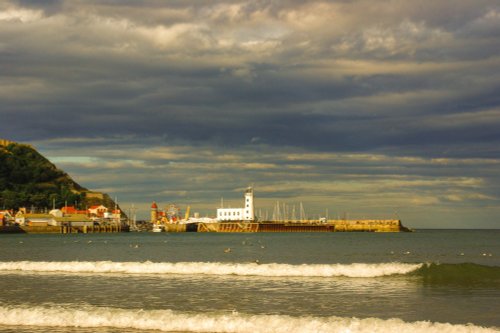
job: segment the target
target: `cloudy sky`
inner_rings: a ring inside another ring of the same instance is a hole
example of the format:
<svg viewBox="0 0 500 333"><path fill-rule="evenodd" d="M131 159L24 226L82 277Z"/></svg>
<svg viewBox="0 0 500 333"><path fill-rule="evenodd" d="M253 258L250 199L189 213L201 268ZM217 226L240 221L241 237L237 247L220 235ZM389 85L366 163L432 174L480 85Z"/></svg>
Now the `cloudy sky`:
<svg viewBox="0 0 500 333"><path fill-rule="evenodd" d="M0 137L31 144L85 187L110 193L126 209L134 203L140 217L145 217L153 199L162 207L172 202L204 214L214 214L222 196L226 205L241 206L242 188L254 184L258 211L270 213L276 200L294 206L302 202L308 215L315 217L329 213L329 217L401 218L406 226L418 228L500 228L500 3L496 0L277 1L273 0L222 1L176 0L169 1L85 0L0 0Z"/></svg>

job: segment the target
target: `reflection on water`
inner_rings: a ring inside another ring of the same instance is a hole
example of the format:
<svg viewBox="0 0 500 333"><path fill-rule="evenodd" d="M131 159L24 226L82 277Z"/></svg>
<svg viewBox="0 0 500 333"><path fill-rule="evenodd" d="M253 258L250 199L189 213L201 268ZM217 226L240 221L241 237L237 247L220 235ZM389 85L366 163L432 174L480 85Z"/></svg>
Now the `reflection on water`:
<svg viewBox="0 0 500 333"><path fill-rule="evenodd" d="M209 310L228 311L236 310L243 313L266 314L306 314L318 316L343 315L371 316L380 304L385 304L386 317L394 317L395 313L402 311L409 299L417 299L423 288L416 277L366 278L307 278L219 276L164 276L160 277L148 276L71 275L39 274L3 274L0 280L0 287L3 291L0 295L0 301L5 303L32 304L48 303L59 304L87 304L95 306L114 306L122 308L171 309L186 312L200 312ZM392 307L391 316L387 312L387 307ZM8 288L14 284L17 288Z"/></svg>
<svg viewBox="0 0 500 333"><path fill-rule="evenodd" d="M24 327L20 326L4 326L0 325L0 333L45 333L49 332L52 333L121 333L152 332L159 332L156 330L140 330L119 328L101 327L82 328L80 327L59 327L55 326L47 327L40 327L28 326Z"/></svg>

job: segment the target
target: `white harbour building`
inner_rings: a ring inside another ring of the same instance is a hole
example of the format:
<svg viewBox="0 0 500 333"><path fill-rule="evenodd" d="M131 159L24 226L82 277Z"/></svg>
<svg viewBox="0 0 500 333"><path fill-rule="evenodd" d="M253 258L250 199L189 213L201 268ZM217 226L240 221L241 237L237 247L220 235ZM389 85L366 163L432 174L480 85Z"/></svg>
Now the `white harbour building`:
<svg viewBox="0 0 500 333"><path fill-rule="evenodd" d="M217 208L217 221L221 222L230 221L255 221L254 206L254 201L253 188L249 187L245 190L244 197L244 202L245 208Z"/></svg>

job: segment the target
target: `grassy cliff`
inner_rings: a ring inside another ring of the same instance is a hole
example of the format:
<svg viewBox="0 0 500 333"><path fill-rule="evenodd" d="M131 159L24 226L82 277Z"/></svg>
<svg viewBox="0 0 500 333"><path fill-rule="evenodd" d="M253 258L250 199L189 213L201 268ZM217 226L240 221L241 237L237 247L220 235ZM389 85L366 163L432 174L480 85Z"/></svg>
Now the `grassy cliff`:
<svg viewBox="0 0 500 333"><path fill-rule="evenodd" d="M109 195L90 191L77 183L66 173L58 168L30 145L21 144L0 139L0 209L17 209L21 207L34 208L41 210L52 207L54 201L56 207L62 207L66 204L71 205L77 204L79 209L84 209L88 206L102 204L109 208L114 208L115 204Z"/></svg>

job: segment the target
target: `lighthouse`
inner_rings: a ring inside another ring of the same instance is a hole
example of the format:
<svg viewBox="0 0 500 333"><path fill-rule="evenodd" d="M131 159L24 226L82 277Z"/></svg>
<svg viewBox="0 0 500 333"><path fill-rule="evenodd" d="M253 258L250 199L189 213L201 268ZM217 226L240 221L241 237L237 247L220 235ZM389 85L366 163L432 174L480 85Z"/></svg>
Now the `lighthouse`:
<svg viewBox="0 0 500 333"><path fill-rule="evenodd" d="M243 216L245 221L253 221L254 219L254 200L253 189L252 187L248 187L245 191L244 197L245 201L245 206L243 212Z"/></svg>
<svg viewBox="0 0 500 333"><path fill-rule="evenodd" d="M155 224L157 222L158 218L158 207L155 201L154 203L154 200L151 206L151 223Z"/></svg>

